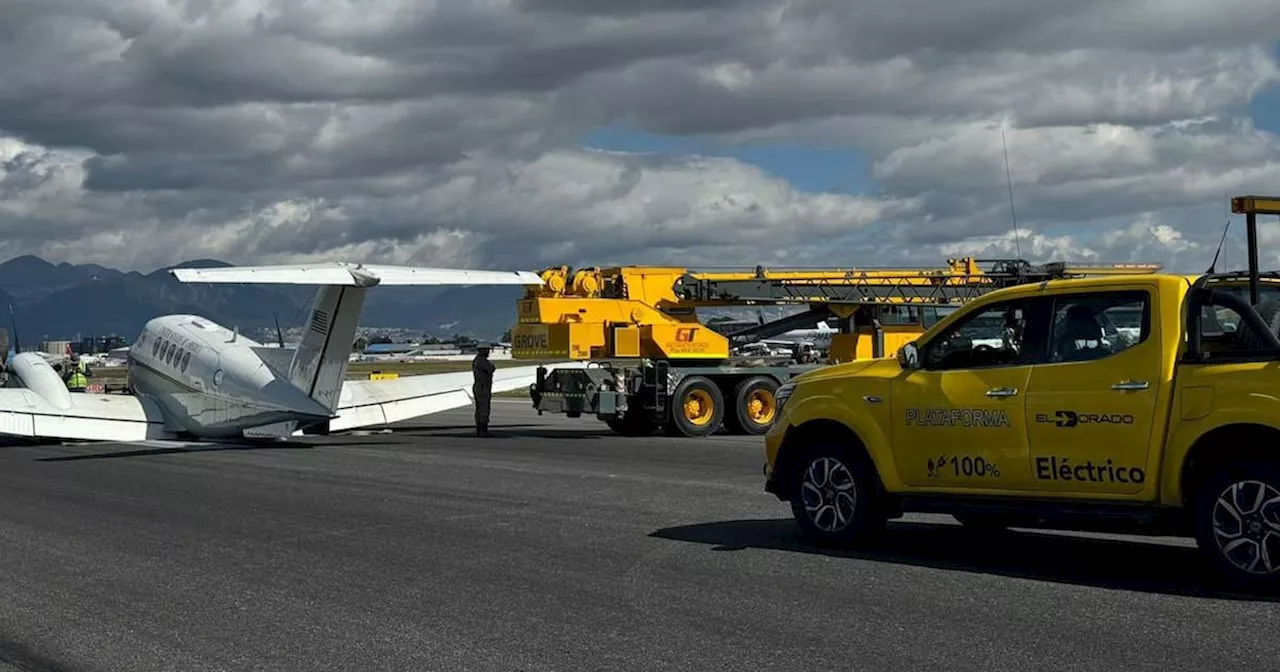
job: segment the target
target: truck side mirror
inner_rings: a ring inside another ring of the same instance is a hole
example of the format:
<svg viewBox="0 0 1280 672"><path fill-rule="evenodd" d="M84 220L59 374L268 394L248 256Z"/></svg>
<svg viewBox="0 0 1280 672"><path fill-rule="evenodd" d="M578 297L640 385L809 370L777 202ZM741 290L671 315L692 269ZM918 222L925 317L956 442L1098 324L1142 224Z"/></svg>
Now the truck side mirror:
<svg viewBox="0 0 1280 672"><path fill-rule="evenodd" d="M918 347L914 341L903 346L898 353L898 359L900 366L904 369L914 369L919 367L919 356Z"/></svg>

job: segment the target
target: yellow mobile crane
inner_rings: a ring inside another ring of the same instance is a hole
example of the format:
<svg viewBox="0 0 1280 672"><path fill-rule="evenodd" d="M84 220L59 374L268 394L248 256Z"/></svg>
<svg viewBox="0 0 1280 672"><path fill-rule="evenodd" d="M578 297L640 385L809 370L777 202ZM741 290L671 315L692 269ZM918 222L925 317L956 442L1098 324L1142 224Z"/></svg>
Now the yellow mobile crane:
<svg viewBox="0 0 1280 672"><path fill-rule="evenodd" d="M792 376L817 366L731 356L733 349L835 316L840 322L829 352L831 362L892 356L900 346L919 337L944 310L997 289L1021 283L1097 274L1150 273L1161 269L1158 264L1030 264L1022 260L950 259L944 268L774 270L762 267L743 271L696 271L673 267L550 268L541 272L545 285L528 289L518 303L518 322L512 333L512 358L587 360L597 365L581 369L540 369L530 392L535 409L576 417L591 412L621 435L648 435L660 426L673 435L706 436L725 426L733 433L762 434L772 425L776 410L775 390ZM698 321L699 308L778 306L808 306L806 311L725 335Z"/></svg>

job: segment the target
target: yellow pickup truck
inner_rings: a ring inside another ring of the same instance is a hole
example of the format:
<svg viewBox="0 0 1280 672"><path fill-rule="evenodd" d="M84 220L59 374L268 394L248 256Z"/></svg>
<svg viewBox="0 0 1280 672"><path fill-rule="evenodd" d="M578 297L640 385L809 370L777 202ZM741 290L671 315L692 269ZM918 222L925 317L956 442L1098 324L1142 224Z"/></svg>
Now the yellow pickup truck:
<svg viewBox="0 0 1280 672"><path fill-rule="evenodd" d="M966 526L993 530L1013 526L1190 535L1226 578L1255 587L1280 585L1280 276L1254 272L1242 273L1193 276L1158 274L1058 280L1000 289L962 306L890 358L829 366L794 378L777 391L778 420L766 435L765 489L789 504L803 533L820 543L852 543L867 538L907 511L949 513Z"/></svg>

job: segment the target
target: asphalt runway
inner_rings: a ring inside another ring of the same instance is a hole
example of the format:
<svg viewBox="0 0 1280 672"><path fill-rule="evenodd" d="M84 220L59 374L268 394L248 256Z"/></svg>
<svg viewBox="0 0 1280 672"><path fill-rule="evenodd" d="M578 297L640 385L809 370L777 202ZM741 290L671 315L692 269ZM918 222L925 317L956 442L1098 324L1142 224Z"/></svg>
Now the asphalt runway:
<svg viewBox="0 0 1280 672"><path fill-rule="evenodd" d="M995 542L964 532L947 516L912 516L874 550L833 554L804 546L785 505L762 491L760 441L733 437L626 439L605 434L597 421L538 418L523 401L494 402L494 439L472 437L468 410L444 414L389 435L325 437L286 447L193 449L99 444L2 447L0 459L0 663L22 670L721 670L808 669L871 670L1269 670L1280 660L1280 607L1275 603L1203 589L1201 566L1188 541L1018 532Z"/></svg>

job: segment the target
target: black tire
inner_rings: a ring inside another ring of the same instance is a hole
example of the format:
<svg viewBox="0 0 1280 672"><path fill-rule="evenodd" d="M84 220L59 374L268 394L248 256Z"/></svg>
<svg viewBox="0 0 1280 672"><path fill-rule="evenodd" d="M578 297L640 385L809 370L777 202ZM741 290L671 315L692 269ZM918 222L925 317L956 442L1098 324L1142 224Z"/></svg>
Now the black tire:
<svg viewBox="0 0 1280 672"><path fill-rule="evenodd" d="M824 546L848 546L872 539L882 532L888 517L885 509L883 490L870 460L861 452L833 442L824 441L808 447L799 454L787 477L792 513L805 536L817 544Z"/></svg>
<svg viewBox="0 0 1280 672"><path fill-rule="evenodd" d="M1255 311L1269 331L1280 338L1280 301L1274 300L1263 301L1255 307ZM1259 350L1266 349L1266 345L1261 336L1253 334L1253 330L1245 329L1238 345L1247 350Z"/></svg>
<svg viewBox="0 0 1280 672"><path fill-rule="evenodd" d="M1203 482L1192 502L1192 515L1195 535L1199 548L1221 578L1233 587L1270 592L1280 589L1280 462L1243 460L1228 464ZM1255 557L1258 561L1252 572L1247 566ZM1253 511L1260 495L1263 505ZM1264 545L1269 553L1263 556L1259 551Z"/></svg>
<svg viewBox="0 0 1280 672"><path fill-rule="evenodd" d="M647 412L642 409L630 408L621 418L609 418L604 421L611 429L622 436L635 437L650 436L658 426L649 416Z"/></svg>
<svg viewBox="0 0 1280 672"><path fill-rule="evenodd" d="M1280 336L1280 300L1271 300L1262 301L1255 309L1262 321L1270 330L1273 335Z"/></svg>
<svg viewBox="0 0 1280 672"><path fill-rule="evenodd" d="M714 382L704 376L689 376L682 380L670 398L669 418L665 428L668 434L689 437L701 437L713 434L720 429L723 421L725 403L723 393ZM696 402L697 412L692 414L686 410L690 401Z"/></svg>
<svg viewBox="0 0 1280 672"><path fill-rule="evenodd" d="M776 419L777 404L775 395L780 383L772 378L765 376L757 376L740 381L734 388L731 397L733 401L733 412L726 419L725 423L734 434L761 435L767 432Z"/></svg>

